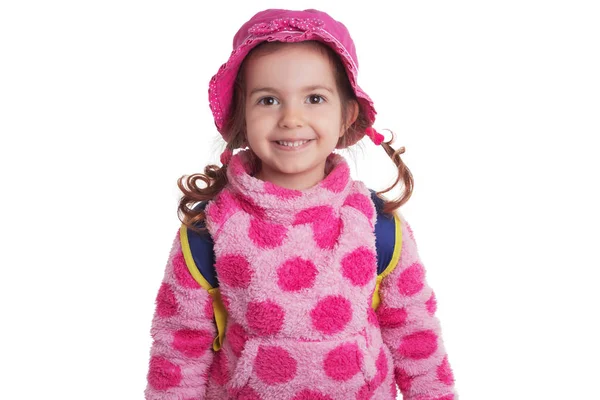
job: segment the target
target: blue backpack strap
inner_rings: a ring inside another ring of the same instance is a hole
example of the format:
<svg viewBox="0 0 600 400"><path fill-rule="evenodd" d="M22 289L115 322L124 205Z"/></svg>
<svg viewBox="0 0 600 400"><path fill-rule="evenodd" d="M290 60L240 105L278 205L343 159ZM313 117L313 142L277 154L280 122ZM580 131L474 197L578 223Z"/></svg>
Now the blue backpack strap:
<svg viewBox="0 0 600 400"><path fill-rule="evenodd" d="M391 273L395 269L398 264L402 247L402 233L400 220L396 214L386 214L383 212L384 200L378 197L374 190L369 189L371 193L371 198L375 206L377 218L375 228L377 259L377 274L378 274L375 292L374 291L372 305L375 310L380 304L379 292L379 288L384 277Z"/></svg>
<svg viewBox="0 0 600 400"><path fill-rule="evenodd" d="M213 342L213 350L218 351L222 348L227 322L227 312L222 301L215 266L214 243L209 232L205 231L198 233L188 228L186 225L182 224L180 231L180 235L182 250L186 264L191 275L201 287L207 290L212 299L217 335ZM194 208L204 210L206 206L207 202L203 202ZM205 222L200 222L194 226L201 228L205 227Z"/></svg>
<svg viewBox="0 0 600 400"><path fill-rule="evenodd" d="M187 240L189 244L190 253L196 267L204 279L207 281L211 288L215 288L219 287L218 281L214 264L215 264L214 243L212 238L208 231L197 233L186 227L187 233ZM203 202L193 208L196 210L199 209L204 210L208 202ZM205 222L203 221L195 225L199 228L205 228Z"/></svg>
<svg viewBox="0 0 600 400"><path fill-rule="evenodd" d="M384 200L377 196L375 191L370 189L371 194L371 198L375 206L377 218L375 228L377 259L377 272L379 276L389 265L393 255L395 240L395 220L392 215L386 214L383 213Z"/></svg>

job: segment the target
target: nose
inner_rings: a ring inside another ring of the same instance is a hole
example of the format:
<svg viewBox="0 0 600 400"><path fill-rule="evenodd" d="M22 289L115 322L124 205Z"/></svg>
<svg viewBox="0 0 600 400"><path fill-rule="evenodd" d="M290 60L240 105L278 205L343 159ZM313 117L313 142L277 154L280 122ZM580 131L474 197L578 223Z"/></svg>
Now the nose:
<svg viewBox="0 0 600 400"><path fill-rule="evenodd" d="M282 113L279 124L281 128L286 128L291 129L304 126L304 117L302 108L303 107L291 104L287 104L286 106L282 107Z"/></svg>

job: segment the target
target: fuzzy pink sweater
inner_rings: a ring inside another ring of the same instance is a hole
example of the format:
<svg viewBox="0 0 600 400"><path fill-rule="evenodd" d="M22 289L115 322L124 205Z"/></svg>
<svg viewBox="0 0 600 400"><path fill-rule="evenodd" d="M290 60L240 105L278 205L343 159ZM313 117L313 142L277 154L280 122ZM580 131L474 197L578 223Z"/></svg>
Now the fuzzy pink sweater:
<svg viewBox="0 0 600 400"><path fill-rule="evenodd" d="M374 227L376 215L369 191L362 182L351 180L348 166L342 156L333 154L328 158L325 179L313 188L303 191L288 190L253 178L246 151L232 157L228 172L229 184L206 208L208 229L213 239L221 296L229 315L223 347L215 353L210 345L216 335L211 298L190 275L183 258L179 236L175 240L167 265L164 281L159 291L152 329L153 343L146 393L146 399L216 399L273 400L396 399L398 385L405 400L455 400L454 379L443 344L439 322L435 316L436 304L434 293L425 280L425 270L419 259L412 231L401 215L403 241L399 263L380 285L381 302L375 313L371 306L377 275Z"/></svg>

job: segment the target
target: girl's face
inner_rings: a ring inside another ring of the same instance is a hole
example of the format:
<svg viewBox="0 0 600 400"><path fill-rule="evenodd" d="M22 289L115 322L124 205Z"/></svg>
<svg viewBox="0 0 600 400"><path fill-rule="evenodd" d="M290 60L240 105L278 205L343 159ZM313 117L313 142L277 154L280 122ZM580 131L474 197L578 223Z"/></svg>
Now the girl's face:
<svg viewBox="0 0 600 400"><path fill-rule="evenodd" d="M257 172L256 177L262 180L271 182L283 187L300 190L312 187L324 178L326 157L335 149L339 138L346 133L342 123L342 106L330 60L325 52L313 45L304 43L286 45L272 53L253 56L248 60L245 75L246 88L245 115L247 140L250 148L262 162L261 170ZM348 113L351 124L356 118L359 105L355 105L355 109Z"/></svg>

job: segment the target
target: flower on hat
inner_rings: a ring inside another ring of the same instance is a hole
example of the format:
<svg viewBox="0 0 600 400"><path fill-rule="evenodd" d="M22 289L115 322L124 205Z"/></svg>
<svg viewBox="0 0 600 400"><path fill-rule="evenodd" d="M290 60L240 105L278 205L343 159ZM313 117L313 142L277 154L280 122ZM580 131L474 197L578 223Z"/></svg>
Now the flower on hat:
<svg viewBox="0 0 600 400"><path fill-rule="evenodd" d="M297 29L306 32L316 30L325 24L322 20L315 18L299 18L291 17L289 18L282 18L273 20L269 22L258 23L249 28L248 32L255 36L259 36L291 29Z"/></svg>

